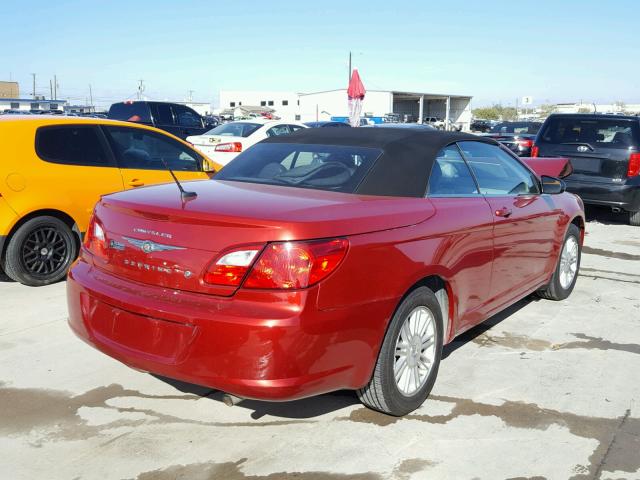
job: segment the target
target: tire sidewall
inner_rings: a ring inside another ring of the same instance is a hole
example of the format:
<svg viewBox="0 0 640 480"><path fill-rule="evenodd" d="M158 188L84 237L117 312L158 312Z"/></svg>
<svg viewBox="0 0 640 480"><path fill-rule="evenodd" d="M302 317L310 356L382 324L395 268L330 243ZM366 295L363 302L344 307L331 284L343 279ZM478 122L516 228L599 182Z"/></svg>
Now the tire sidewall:
<svg viewBox="0 0 640 480"><path fill-rule="evenodd" d="M69 267L77 255L78 247L78 243L72 231L67 224L57 218L48 216L32 218L19 227L19 228L11 238L6 249L4 266L6 274L13 280L28 286L42 286L57 282L63 279L66 275ZM49 226L56 228L67 244L67 256L64 267L59 270L56 274L45 278L31 274L24 265L22 258L22 247L25 241L34 230L40 228Z"/></svg>
<svg viewBox="0 0 640 480"><path fill-rule="evenodd" d="M555 292L557 292L557 297L559 300L566 299L572 292L578 279L581 263L581 254L582 248L580 240L580 230L576 225L570 224L561 247L553 279ZM560 279L560 267L562 255L562 252L567 241L571 236L575 237L578 247L577 269L574 277L570 285L566 289L561 286Z"/></svg>
<svg viewBox="0 0 640 480"><path fill-rule="evenodd" d="M440 306L433 292L425 287L420 287L409 294L399 306L392 319L380 354L384 362L382 374L384 397L390 411L395 415L403 415L416 409L424 403L435 382L442 354L443 334L443 324ZM405 320L411 311L420 306L424 306L430 310L435 320L436 334L435 358L426 382L413 396L407 396L401 393L396 383L394 372L395 358L395 349L400 330Z"/></svg>

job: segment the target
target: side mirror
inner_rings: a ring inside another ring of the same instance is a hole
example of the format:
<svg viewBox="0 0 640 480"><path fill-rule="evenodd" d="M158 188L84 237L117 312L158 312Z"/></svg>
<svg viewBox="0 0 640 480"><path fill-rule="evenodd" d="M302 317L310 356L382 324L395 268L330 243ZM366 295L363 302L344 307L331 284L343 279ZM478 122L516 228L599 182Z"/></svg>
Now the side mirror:
<svg viewBox="0 0 640 480"><path fill-rule="evenodd" d="M545 175L541 176L542 184L542 194L558 194L562 193L566 191L566 184L563 180L553 177Z"/></svg>

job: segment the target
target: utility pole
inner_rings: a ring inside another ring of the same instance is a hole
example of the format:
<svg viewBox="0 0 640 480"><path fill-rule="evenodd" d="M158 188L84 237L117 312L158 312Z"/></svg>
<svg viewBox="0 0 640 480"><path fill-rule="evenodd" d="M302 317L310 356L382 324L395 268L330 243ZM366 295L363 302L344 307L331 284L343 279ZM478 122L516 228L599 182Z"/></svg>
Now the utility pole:
<svg viewBox="0 0 640 480"><path fill-rule="evenodd" d="M54 89L53 90L54 94L54 98L56 101L58 97L57 94L58 84L57 80L57 76L55 74L54 76L54 80L53 85Z"/></svg>
<svg viewBox="0 0 640 480"><path fill-rule="evenodd" d="M92 89L92 88L91 84L89 84L89 92L90 102L90 106L93 107Z"/></svg>
<svg viewBox="0 0 640 480"><path fill-rule="evenodd" d="M353 52L349 51L349 58L348 67L349 71L348 76L349 83L350 83L352 74L352 53Z"/></svg>
<svg viewBox="0 0 640 480"><path fill-rule="evenodd" d="M36 95L36 73L31 73L33 80L32 96L35 101Z"/></svg>
<svg viewBox="0 0 640 480"><path fill-rule="evenodd" d="M50 99L54 100L53 99L53 88L52 81L50 78Z"/></svg>
<svg viewBox="0 0 640 480"><path fill-rule="evenodd" d="M140 78L139 83L137 95L138 100L141 100L142 98L142 92L144 91L144 87L145 88L143 83L144 81L145 80L141 79Z"/></svg>
<svg viewBox="0 0 640 480"><path fill-rule="evenodd" d="M188 99L189 103L192 103L193 99L193 94L194 90L189 90L189 95Z"/></svg>

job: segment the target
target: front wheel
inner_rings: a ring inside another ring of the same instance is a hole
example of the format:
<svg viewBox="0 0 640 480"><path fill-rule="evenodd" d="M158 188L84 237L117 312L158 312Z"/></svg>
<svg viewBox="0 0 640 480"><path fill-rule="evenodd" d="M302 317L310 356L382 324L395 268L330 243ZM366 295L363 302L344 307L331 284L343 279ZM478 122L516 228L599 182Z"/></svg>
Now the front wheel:
<svg viewBox="0 0 640 480"><path fill-rule="evenodd" d="M420 287L412 292L403 300L391 320L381 348L372 378L366 386L358 391L359 398L363 404L375 410L395 416L402 416L416 409L425 401L434 385L442 353L443 334L442 329L443 322L439 304L433 292L425 287Z"/></svg>
<svg viewBox="0 0 640 480"><path fill-rule="evenodd" d="M568 229L558 261L557 265L550 282L545 289L538 292L538 295L543 298L553 300L564 300L570 295L575 285L578 276L581 258L580 231L576 225L571 224Z"/></svg>
<svg viewBox="0 0 640 480"><path fill-rule="evenodd" d="M66 224L57 218L49 216L42 216L27 220L13 235L9 241L6 252L4 267L6 275L15 281L30 286L42 286L56 282L64 278L72 261L76 258L78 249L74 234Z"/></svg>

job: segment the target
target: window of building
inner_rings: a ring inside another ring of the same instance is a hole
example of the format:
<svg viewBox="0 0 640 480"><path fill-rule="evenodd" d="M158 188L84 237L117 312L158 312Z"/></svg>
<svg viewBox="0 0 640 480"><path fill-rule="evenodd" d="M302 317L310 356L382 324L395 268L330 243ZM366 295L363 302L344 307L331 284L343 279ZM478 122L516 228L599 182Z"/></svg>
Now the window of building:
<svg viewBox="0 0 640 480"><path fill-rule="evenodd" d="M283 106L288 106L288 102L289 104L288 100L283 100L282 103Z"/></svg>
<svg viewBox="0 0 640 480"><path fill-rule="evenodd" d="M58 108L58 104L56 103L51 103L50 106L50 110L57 110Z"/></svg>
<svg viewBox="0 0 640 480"><path fill-rule="evenodd" d="M19 109L20 105L19 102L11 102L10 104L10 108L13 109Z"/></svg>
<svg viewBox="0 0 640 480"><path fill-rule="evenodd" d="M242 102L238 102L238 105L241 106L242 106Z"/></svg>
<svg viewBox="0 0 640 480"><path fill-rule="evenodd" d="M300 102L298 99L297 101L297 106L301 105L300 104Z"/></svg>
<svg viewBox="0 0 640 480"><path fill-rule="evenodd" d="M301 119L301 115L295 115L295 119L296 121L300 121Z"/></svg>
<svg viewBox="0 0 640 480"><path fill-rule="evenodd" d="M274 101L270 100L272 101L268 101L268 106L272 106L274 105Z"/></svg>
<svg viewBox="0 0 640 480"><path fill-rule="evenodd" d="M31 110L38 110L40 108L40 104L36 102L32 103L30 105Z"/></svg>
<svg viewBox="0 0 640 480"><path fill-rule="evenodd" d="M234 107L236 106L236 102L230 102L230 107Z"/></svg>
<svg viewBox="0 0 640 480"><path fill-rule="evenodd" d="M262 106L266 106L267 101L266 103L266 101L261 101L260 104Z"/></svg>

